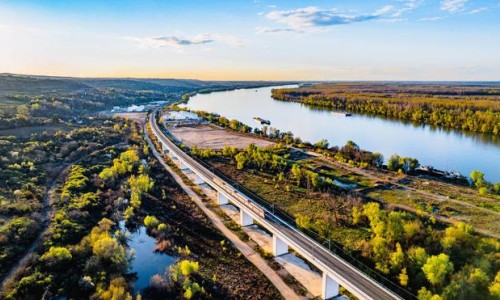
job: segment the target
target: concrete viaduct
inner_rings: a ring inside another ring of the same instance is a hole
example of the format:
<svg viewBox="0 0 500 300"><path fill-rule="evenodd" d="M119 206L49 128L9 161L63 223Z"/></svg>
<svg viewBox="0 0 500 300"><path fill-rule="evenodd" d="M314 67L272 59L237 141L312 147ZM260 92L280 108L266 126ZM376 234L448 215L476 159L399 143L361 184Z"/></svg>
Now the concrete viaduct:
<svg viewBox="0 0 500 300"><path fill-rule="evenodd" d="M342 286L358 298L378 300L387 299L403 299L381 284L371 278L309 237L275 215L245 195L213 173L208 169L184 152L163 133L157 123L155 117L157 110L150 115L150 123L152 130L162 147L163 153L169 155L178 165L181 170L191 170L195 175L195 184L207 184L217 191L219 205L231 203L240 209L240 226L248 226L256 222L273 234L273 255L278 256L287 253L289 248L292 248L322 272L322 299L330 299L339 295L339 286Z"/></svg>

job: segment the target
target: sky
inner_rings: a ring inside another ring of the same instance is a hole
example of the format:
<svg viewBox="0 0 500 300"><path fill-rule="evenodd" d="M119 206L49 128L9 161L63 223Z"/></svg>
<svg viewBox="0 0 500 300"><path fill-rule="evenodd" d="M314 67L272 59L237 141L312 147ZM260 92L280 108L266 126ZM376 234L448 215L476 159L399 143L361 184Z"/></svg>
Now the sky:
<svg viewBox="0 0 500 300"><path fill-rule="evenodd" d="M121 77L188 78L219 80L485 80L500 81L500 0L380 0L308 1L228 0L224 1L154 0L0 0L0 73L11 73L87 77Z"/></svg>

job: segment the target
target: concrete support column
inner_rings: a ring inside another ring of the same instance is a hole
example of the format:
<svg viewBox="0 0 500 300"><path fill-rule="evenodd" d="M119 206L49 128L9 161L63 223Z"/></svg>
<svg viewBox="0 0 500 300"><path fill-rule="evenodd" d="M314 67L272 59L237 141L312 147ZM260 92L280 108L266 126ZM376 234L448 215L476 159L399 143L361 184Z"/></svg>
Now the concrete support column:
<svg viewBox="0 0 500 300"><path fill-rule="evenodd" d="M322 287L322 299L329 299L339 295L339 284L331 277L327 274L323 272Z"/></svg>
<svg viewBox="0 0 500 300"><path fill-rule="evenodd" d="M195 184L201 185L199 184L204 184L205 182L199 175L195 173L195 177L194 175L195 180Z"/></svg>
<svg viewBox="0 0 500 300"><path fill-rule="evenodd" d="M244 227L245 226L249 226L253 224L253 220L252 216L247 213L242 209L240 209L240 225Z"/></svg>
<svg viewBox="0 0 500 300"><path fill-rule="evenodd" d="M275 234L273 236L273 255L275 256L279 256L288 253L288 245Z"/></svg>
<svg viewBox="0 0 500 300"><path fill-rule="evenodd" d="M187 165L185 165L185 163L183 161L179 160L179 167L181 170L185 170L189 169Z"/></svg>
<svg viewBox="0 0 500 300"><path fill-rule="evenodd" d="M218 191L217 193L218 195L218 203L219 205L223 205L228 204L229 201L228 200L227 196L222 193Z"/></svg>

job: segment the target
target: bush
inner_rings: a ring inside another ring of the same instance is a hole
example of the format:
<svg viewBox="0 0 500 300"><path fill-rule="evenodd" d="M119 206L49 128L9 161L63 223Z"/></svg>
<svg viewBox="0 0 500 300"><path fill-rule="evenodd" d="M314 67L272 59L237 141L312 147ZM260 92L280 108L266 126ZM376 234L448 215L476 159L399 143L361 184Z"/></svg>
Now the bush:
<svg viewBox="0 0 500 300"><path fill-rule="evenodd" d="M159 221L156 217L147 215L144 219L144 225L148 228L157 228L160 223Z"/></svg>

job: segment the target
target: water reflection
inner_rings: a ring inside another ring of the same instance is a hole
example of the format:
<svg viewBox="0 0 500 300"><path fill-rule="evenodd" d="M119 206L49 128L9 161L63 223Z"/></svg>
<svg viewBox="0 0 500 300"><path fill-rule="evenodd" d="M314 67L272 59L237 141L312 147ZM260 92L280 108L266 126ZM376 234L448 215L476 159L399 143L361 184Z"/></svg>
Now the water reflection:
<svg viewBox="0 0 500 300"><path fill-rule="evenodd" d="M135 228L128 228L124 226L123 220L120 224L121 230L125 232L128 237L128 241L127 243L129 247L135 254L135 255L131 263L131 272L136 273L137 279L134 283L134 289L137 293L149 286L150 278L156 274L163 274L168 267L176 262L176 257L170 256L164 253L155 252L156 243L156 239L148 235L144 226L142 226Z"/></svg>

